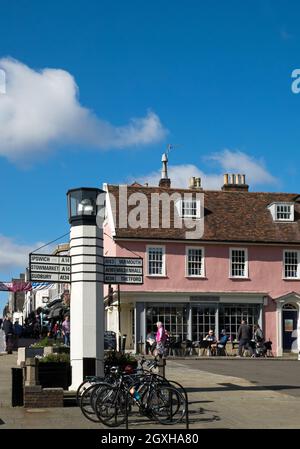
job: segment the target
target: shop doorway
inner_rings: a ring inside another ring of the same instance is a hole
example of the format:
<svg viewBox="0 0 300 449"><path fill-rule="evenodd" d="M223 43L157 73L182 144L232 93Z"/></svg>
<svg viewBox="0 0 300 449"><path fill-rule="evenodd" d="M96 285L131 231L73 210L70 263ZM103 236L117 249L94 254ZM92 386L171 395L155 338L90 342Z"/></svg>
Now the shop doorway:
<svg viewBox="0 0 300 449"><path fill-rule="evenodd" d="M297 329L298 315L298 311L296 306L292 304L285 304L282 309L282 333L283 351L291 351L297 348Z"/></svg>

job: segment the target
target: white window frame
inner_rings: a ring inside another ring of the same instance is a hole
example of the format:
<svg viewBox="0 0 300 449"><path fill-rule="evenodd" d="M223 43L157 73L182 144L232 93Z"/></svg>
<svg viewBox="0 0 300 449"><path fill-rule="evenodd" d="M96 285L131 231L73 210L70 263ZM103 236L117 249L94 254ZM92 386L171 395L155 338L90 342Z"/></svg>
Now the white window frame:
<svg viewBox="0 0 300 449"><path fill-rule="evenodd" d="M179 217L184 218L196 219L200 219L201 217L201 204L199 199L193 198L192 199L189 198L185 199L177 200L176 205ZM184 215L183 212L183 205L184 201L189 202L195 202L196 204L196 215Z"/></svg>
<svg viewBox="0 0 300 449"><path fill-rule="evenodd" d="M296 249L286 249L284 250L283 251L283 255L282 274L282 279L287 280L300 280L300 250ZM297 277L286 277L285 274L285 259L286 253L290 253L288 252L296 252L297 254L298 264L297 273Z"/></svg>
<svg viewBox="0 0 300 449"><path fill-rule="evenodd" d="M290 202L275 202L271 204L268 207L272 215L273 221L279 223L283 222L284 223L290 222L294 222L294 203ZM277 215L277 208L280 206L289 206L290 208L290 218L286 219L287 218L278 218Z"/></svg>
<svg viewBox="0 0 300 449"><path fill-rule="evenodd" d="M205 249L204 247L194 246L186 246L185 265L185 277L190 278L205 278ZM201 261L202 262L201 269L201 274L199 275L193 275L189 274L188 270L189 266L188 261L189 263L189 258L188 260L189 254L189 250L192 250L190 249L201 250L202 254Z"/></svg>
<svg viewBox="0 0 300 449"><path fill-rule="evenodd" d="M232 247L231 249L230 247L229 253L230 257L229 258L229 278L234 279L248 279L249 277L249 265L248 252L248 248L236 247ZM245 275L243 276L239 276L233 275L232 270L232 255L233 251L244 251L245 255Z"/></svg>
<svg viewBox="0 0 300 449"><path fill-rule="evenodd" d="M166 252L165 245L158 245L152 244L154 245L148 245L146 246L146 250L147 258L146 256L147 262L147 276L150 277L166 277ZM152 248L161 248L162 250L162 274L150 274L149 271L149 249Z"/></svg>

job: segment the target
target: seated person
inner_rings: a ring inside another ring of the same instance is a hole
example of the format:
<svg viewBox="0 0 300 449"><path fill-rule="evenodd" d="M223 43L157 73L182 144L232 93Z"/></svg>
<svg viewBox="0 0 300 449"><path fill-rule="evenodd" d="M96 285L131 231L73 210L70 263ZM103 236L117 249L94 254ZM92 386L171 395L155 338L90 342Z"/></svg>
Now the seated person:
<svg viewBox="0 0 300 449"><path fill-rule="evenodd" d="M226 334L226 330L224 329L223 328L221 332L221 336L220 338L216 343L211 346L212 352L217 353L219 349L220 350L223 350L225 347L229 338Z"/></svg>
<svg viewBox="0 0 300 449"><path fill-rule="evenodd" d="M217 342L217 340L213 330L209 330L209 334L204 337L203 342L207 342L207 346L205 345L210 351Z"/></svg>
<svg viewBox="0 0 300 449"><path fill-rule="evenodd" d="M203 340L205 341L216 342L216 338L213 330L209 330L209 331L208 335L205 336Z"/></svg>

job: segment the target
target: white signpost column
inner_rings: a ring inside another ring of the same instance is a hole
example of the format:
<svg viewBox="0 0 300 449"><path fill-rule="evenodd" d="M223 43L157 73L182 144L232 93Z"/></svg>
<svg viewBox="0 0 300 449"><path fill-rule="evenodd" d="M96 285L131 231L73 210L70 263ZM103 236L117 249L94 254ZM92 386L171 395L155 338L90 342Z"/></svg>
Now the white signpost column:
<svg viewBox="0 0 300 449"><path fill-rule="evenodd" d="M71 299L70 306L71 344L70 353L72 372L72 384L69 390L76 390L86 375L93 375L102 376L104 363L104 312L103 289L103 229L96 224L97 207L96 205L97 195L103 191L97 189L80 188L68 191L69 215L69 221L71 225L70 238L71 273Z"/></svg>

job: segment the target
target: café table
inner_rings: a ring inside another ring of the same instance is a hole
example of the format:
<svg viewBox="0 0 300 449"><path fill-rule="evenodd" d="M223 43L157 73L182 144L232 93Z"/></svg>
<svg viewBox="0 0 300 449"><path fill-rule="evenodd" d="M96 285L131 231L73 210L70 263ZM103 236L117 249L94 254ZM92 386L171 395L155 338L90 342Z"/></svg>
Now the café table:
<svg viewBox="0 0 300 449"><path fill-rule="evenodd" d="M207 351L209 356L211 356L212 355L211 346L216 343L215 341L203 340L199 342L199 356L203 356L205 351ZM201 355L201 351L202 349L202 353Z"/></svg>

